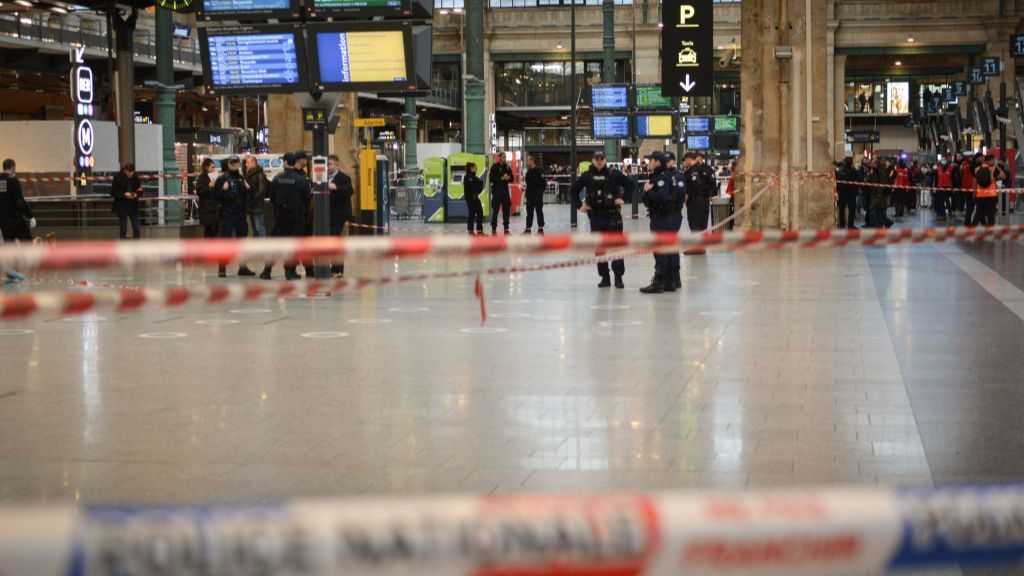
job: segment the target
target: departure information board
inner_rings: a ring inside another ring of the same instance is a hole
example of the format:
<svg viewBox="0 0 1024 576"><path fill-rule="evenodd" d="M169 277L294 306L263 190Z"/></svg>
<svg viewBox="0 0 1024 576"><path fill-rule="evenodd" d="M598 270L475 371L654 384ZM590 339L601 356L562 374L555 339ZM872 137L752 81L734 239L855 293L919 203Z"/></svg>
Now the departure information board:
<svg viewBox="0 0 1024 576"><path fill-rule="evenodd" d="M672 98L663 96L661 86L657 85L638 85L636 88L636 101L638 109L672 109Z"/></svg>
<svg viewBox="0 0 1024 576"><path fill-rule="evenodd" d="M374 86L384 89L403 90L415 84L410 68L409 44L411 32L401 28L392 27L376 29L329 30L314 31L317 59L318 83L327 86Z"/></svg>
<svg viewBox="0 0 1024 576"><path fill-rule="evenodd" d="M673 135L673 116L669 114L663 115L638 115L636 118L636 129L637 137L642 138L671 138Z"/></svg>
<svg viewBox="0 0 1024 576"><path fill-rule="evenodd" d="M630 122L630 117L625 115L617 116L611 116L595 115L593 118L593 137L596 139L621 139L628 138L630 134L629 126Z"/></svg>
<svg viewBox="0 0 1024 576"><path fill-rule="evenodd" d="M703 117L691 116L686 118L686 132L710 132L710 122L708 117Z"/></svg>
<svg viewBox="0 0 1024 576"><path fill-rule="evenodd" d="M263 22L268 18L297 18L301 11L298 0L200 0L197 4L197 17L202 20L233 20L244 21L249 20Z"/></svg>
<svg viewBox="0 0 1024 576"><path fill-rule="evenodd" d="M348 10L349 9L356 10L369 8L370 9L402 8L402 0L313 0L313 4L315 8Z"/></svg>
<svg viewBox="0 0 1024 576"><path fill-rule="evenodd" d="M738 117L734 116L726 116L724 117L715 117L714 122L714 130L717 132L733 132L738 131Z"/></svg>
<svg viewBox="0 0 1024 576"><path fill-rule="evenodd" d="M208 85L212 91L237 91L252 90L297 92L306 90L305 63L304 51L301 46L301 29L291 25L237 28L209 28L200 30L200 36L204 70Z"/></svg>
<svg viewBox="0 0 1024 576"><path fill-rule="evenodd" d="M629 105L628 90L628 86L592 86L591 94L592 98L591 102L593 110L623 110L628 109Z"/></svg>
<svg viewBox="0 0 1024 576"><path fill-rule="evenodd" d="M272 10L285 10L290 8L290 0L204 0L203 4L205 12L248 12Z"/></svg>
<svg viewBox="0 0 1024 576"><path fill-rule="evenodd" d="M691 150L705 150L710 149L710 136L687 136L687 148Z"/></svg>

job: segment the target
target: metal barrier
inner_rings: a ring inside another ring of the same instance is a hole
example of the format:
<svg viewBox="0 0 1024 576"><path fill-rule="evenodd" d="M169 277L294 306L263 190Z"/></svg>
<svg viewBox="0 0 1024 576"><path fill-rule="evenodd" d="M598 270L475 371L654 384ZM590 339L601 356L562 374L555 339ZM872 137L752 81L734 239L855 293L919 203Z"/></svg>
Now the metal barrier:
<svg viewBox="0 0 1024 576"><path fill-rule="evenodd" d="M52 233L58 240L117 238L119 222L118 215L112 212L113 201L108 194L100 193L89 195L27 198L37 222L37 227L32 234L42 237ZM155 184L149 187L144 185L145 194L140 203L140 220L145 237L191 237L199 235L182 229L196 223L198 215L197 199L191 196L173 197L157 197Z"/></svg>
<svg viewBox="0 0 1024 576"><path fill-rule="evenodd" d="M679 575L814 576L874 575L926 567L954 567L961 563L1002 565L1019 564L1024 558L1024 485L927 489L835 489L740 493L689 493L457 497L305 501L255 506L20 508L0 509L0 573L7 575L245 574L475 576L675 576Z"/></svg>

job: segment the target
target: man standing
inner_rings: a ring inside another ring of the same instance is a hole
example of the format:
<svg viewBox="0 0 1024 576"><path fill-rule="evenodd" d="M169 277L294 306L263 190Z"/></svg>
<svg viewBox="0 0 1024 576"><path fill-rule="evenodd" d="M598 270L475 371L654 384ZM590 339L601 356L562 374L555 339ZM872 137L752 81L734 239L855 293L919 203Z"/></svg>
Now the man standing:
<svg viewBox="0 0 1024 576"><path fill-rule="evenodd" d="M328 157L328 187L330 195L330 232L332 236L346 236L348 231L348 223L353 218L352 200L354 190L351 178L340 169L338 156L333 154ZM344 263L341 259L332 264L331 269L332 277L337 278L344 276Z"/></svg>
<svg viewBox="0 0 1024 576"><path fill-rule="evenodd" d="M250 186L241 173L241 164L238 156L231 156L228 160L228 170L218 178L214 185L213 189L221 208L221 220L219 226L219 237L224 238L246 238L248 234L248 228L246 220L246 213L250 191ZM249 269L245 262L240 262L238 276L255 276L254 272ZM221 263L218 273L218 277L226 277L226 265Z"/></svg>
<svg viewBox="0 0 1024 576"><path fill-rule="evenodd" d="M686 178L678 169L675 155L669 151L665 155L668 161L668 171L673 182L673 188L671 212L671 230L678 234L681 230L683 219L683 210L685 206ZM675 289L680 289L682 285L681 278L681 260L679 252L674 252L664 255L667 268L666 272L667 278L673 285Z"/></svg>
<svg viewBox="0 0 1024 576"><path fill-rule="evenodd" d="M17 240L28 241L32 240L30 229L36 227L36 221L30 208L24 198L21 186L16 176L16 165L14 159L5 159L2 166L4 172L0 176L0 234L6 241L11 242Z"/></svg>
<svg viewBox="0 0 1024 576"><path fill-rule="evenodd" d="M674 179L668 168L668 158L664 153L656 151L648 157L653 172L649 181L645 184L643 200L649 212L650 220L650 231L655 232L672 232L674 227ZM655 253L655 273L651 284L639 290L644 294L657 294L676 291L674 280L670 275L672 263L670 255Z"/></svg>
<svg viewBox="0 0 1024 576"><path fill-rule="evenodd" d="M580 210L588 215L592 232L602 232L621 233L623 229L621 210L626 198L631 197L634 183L620 172L612 170L607 166L605 153L599 150L593 153L592 163L588 171L577 179L570 193L579 196L581 205ZM625 269L623 260L619 259L612 262L611 268L615 276L615 288L624 289L623 277ZM607 262L600 262L597 267L601 280L598 287L604 288L612 286ZM601 256L605 252L599 251L596 255Z"/></svg>
<svg viewBox="0 0 1024 576"><path fill-rule="evenodd" d="M514 178L511 170L506 161L506 153L501 153L498 157L498 162L491 168L489 179L492 197L492 214L491 218L492 230L492 235L497 235L498 212L500 208L502 212L502 220L505 234L509 235L509 230L511 206L511 195L509 187Z"/></svg>
<svg viewBox="0 0 1024 576"><path fill-rule="evenodd" d="M256 157L248 156L245 161L245 179L248 185L249 194L247 201L247 210L249 224L252 228L255 237L263 238L267 236L264 217L265 202L268 194L269 182L262 166L260 166Z"/></svg>
<svg viewBox="0 0 1024 576"><path fill-rule="evenodd" d="M541 168L536 165L532 155L527 157L527 171L525 176L526 188L526 224L525 233L530 234L534 218L536 212L538 227L538 233L543 234L544 227L545 223L543 211L543 197L546 186L546 181L543 176Z"/></svg>
<svg viewBox="0 0 1024 576"><path fill-rule="evenodd" d="M1006 175L996 163L993 155L984 156L984 161L975 170L976 201L977 213L974 223L979 226L995 226L997 208L998 190L997 181L1006 179Z"/></svg>
<svg viewBox="0 0 1024 576"><path fill-rule="evenodd" d="M860 192L860 185L861 179L860 174L853 168L853 161L852 157L845 157L837 175L838 213L839 211L838 228L856 229L855 221L857 197Z"/></svg>
<svg viewBox="0 0 1024 576"><path fill-rule="evenodd" d="M275 224L272 236L280 237L303 236L305 232L311 198L311 190L309 182L303 173L296 168L296 154L288 153L284 155L285 170L271 181L271 198L275 213ZM286 280L297 280L301 277L296 272L296 262L285 262ZM260 275L261 279L270 280L273 263L269 261Z"/></svg>
<svg viewBox="0 0 1024 576"><path fill-rule="evenodd" d="M685 202L687 210L687 218L691 232L701 232L707 230L710 213L710 199L717 194L717 184L713 170L704 163L702 152L688 152L684 157L684 175L686 182L686 193ZM687 255L705 254L705 250L700 248L683 251Z"/></svg>
<svg viewBox="0 0 1024 576"><path fill-rule="evenodd" d="M945 221L947 217L947 213L951 208L949 205L949 190L953 188L954 168L945 157L937 167L936 165L935 172L936 176L935 181L936 186L935 197L935 204L934 208L937 220Z"/></svg>

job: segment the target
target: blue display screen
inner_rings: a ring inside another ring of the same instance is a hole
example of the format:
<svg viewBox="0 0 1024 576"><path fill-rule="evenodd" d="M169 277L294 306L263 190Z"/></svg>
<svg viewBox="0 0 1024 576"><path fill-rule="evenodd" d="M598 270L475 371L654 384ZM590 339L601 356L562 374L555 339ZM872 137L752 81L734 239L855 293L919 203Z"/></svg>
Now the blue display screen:
<svg viewBox="0 0 1024 576"><path fill-rule="evenodd" d="M606 138L610 139L619 138L629 138L629 116L593 116L593 137L599 139Z"/></svg>
<svg viewBox="0 0 1024 576"><path fill-rule="evenodd" d="M592 109L599 110L624 109L628 108L628 91L626 86L592 86Z"/></svg>
<svg viewBox="0 0 1024 576"><path fill-rule="evenodd" d="M710 149L710 136L687 136L687 148L694 150L705 150Z"/></svg>
<svg viewBox="0 0 1024 576"><path fill-rule="evenodd" d="M294 33L275 33L273 34L255 34L210 36L208 40L210 57L211 79L214 87L276 86L299 83L298 61Z"/></svg>
<svg viewBox="0 0 1024 576"><path fill-rule="evenodd" d="M290 0L204 0L203 5L204 10L209 13L226 12L258 12L284 10L289 10L291 7Z"/></svg>
<svg viewBox="0 0 1024 576"><path fill-rule="evenodd" d="M710 131L710 121L708 117L687 117L686 122L686 128L687 132L706 132Z"/></svg>
<svg viewBox="0 0 1024 576"><path fill-rule="evenodd" d="M406 56L403 33L397 30L373 31L320 32L316 33L320 82L325 83L404 83L407 79Z"/></svg>

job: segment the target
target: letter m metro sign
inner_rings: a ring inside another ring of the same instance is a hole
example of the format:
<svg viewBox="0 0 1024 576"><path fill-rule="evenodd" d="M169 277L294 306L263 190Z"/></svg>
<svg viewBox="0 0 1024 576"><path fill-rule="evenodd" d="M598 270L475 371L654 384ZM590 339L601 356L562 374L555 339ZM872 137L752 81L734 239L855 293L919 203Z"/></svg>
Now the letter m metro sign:
<svg viewBox="0 0 1024 576"><path fill-rule="evenodd" d="M712 96L714 55L713 34L713 0L662 0L662 94L666 96Z"/></svg>

